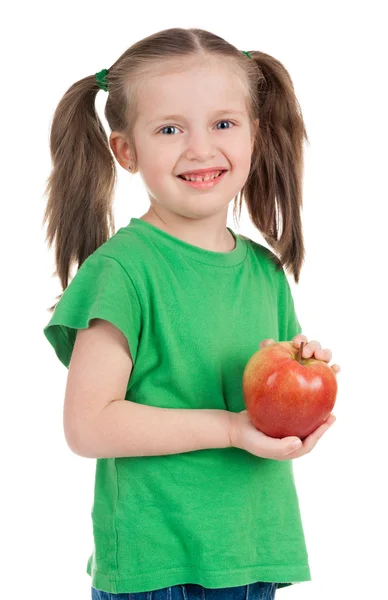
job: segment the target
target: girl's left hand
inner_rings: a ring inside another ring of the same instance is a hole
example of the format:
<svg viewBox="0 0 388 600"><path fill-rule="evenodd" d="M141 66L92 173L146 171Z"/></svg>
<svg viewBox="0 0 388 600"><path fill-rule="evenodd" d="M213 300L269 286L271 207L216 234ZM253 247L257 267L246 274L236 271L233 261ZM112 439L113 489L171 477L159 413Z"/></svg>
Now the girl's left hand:
<svg viewBox="0 0 388 600"><path fill-rule="evenodd" d="M302 340L304 343L303 353L302 358L309 358L314 355L317 360L322 360L330 363L332 357L332 353L330 349L322 349L319 341L313 340L309 342L306 336L302 334L298 334L298 335L294 337L292 341L296 348L300 347ZM260 342L259 348L275 343L273 339L267 339ZM330 366L336 376L340 371L340 366L337 364L335 364Z"/></svg>

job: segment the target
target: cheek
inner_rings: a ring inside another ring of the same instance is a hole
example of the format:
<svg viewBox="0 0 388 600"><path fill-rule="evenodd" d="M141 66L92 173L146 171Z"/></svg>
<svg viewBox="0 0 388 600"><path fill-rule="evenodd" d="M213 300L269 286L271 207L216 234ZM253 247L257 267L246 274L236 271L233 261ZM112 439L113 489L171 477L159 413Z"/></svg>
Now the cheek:
<svg viewBox="0 0 388 600"><path fill-rule="evenodd" d="M157 194L157 190L162 190L164 186L171 185L171 181L174 165L166 164L166 160L157 159L153 162L147 161L146 165L143 165L143 179L148 189Z"/></svg>
<svg viewBox="0 0 388 600"><path fill-rule="evenodd" d="M232 157L230 157L231 162L234 167L235 171L238 172L241 177L248 177L251 165L251 154L247 153L246 148L240 152L242 153L236 154L234 153Z"/></svg>
<svg viewBox="0 0 388 600"><path fill-rule="evenodd" d="M149 177L154 181L160 183L172 176L175 164L167 161L165 155L164 158L157 160L152 164L148 164Z"/></svg>
<svg viewBox="0 0 388 600"><path fill-rule="evenodd" d="M148 146L147 148L143 148L141 155L139 153L139 162L142 164L143 170L149 178L158 177L166 173L166 171L169 167L171 171L171 159L169 162L168 153L164 152L159 149Z"/></svg>
<svg viewBox="0 0 388 600"><path fill-rule="evenodd" d="M251 148L251 141L249 137L245 136L242 136L236 139L234 144L229 149L229 157L232 163L236 165L240 169L246 170L250 168L251 158L252 153Z"/></svg>

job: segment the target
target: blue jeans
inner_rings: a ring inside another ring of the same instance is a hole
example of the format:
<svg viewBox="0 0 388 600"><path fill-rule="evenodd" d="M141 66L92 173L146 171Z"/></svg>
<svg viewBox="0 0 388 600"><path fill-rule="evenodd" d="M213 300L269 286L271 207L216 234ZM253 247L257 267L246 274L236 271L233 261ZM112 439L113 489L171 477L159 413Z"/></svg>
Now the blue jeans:
<svg viewBox="0 0 388 600"><path fill-rule="evenodd" d="M157 590L145 592L115 594L102 591L92 587L92 600L274 600L278 583L256 582L248 585L235 587L212 589L205 588L197 584L191 584L177 585Z"/></svg>

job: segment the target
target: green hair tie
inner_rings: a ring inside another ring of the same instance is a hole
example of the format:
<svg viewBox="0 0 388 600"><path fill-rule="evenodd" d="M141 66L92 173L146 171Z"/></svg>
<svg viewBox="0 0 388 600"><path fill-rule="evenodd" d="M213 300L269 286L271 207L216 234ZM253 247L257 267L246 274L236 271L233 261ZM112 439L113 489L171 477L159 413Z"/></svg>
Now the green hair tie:
<svg viewBox="0 0 388 600"><path fill-rule="evenodd" d="M99 87L105 91L108 91L108 85L106 80L106 76L108 73L108 69L102 69L101 71L95 74L96 80ZM248 51L242 51L244 54L250 58L252 58Z"/></svg>
<svg viewBox="0 0 388 600"><path fill-rule="evenodd" d="M108 87L106 79L106 74L107 76L108 70L106 69L102 69L101 71L95 74L96 80L100 88L106 91L108 91Z"/></svg>

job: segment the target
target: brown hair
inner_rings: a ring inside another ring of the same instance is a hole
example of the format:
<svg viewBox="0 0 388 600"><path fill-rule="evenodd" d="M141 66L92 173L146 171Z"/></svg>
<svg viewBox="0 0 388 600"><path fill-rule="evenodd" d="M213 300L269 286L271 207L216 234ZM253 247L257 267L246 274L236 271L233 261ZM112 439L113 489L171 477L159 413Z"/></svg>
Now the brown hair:
<svg viewBox="0 0 388 600"><path fill-rule="evenodd" d="M228 61L246 86L247 92L247 106L251 123L259 119L248 178L234 201L233 218L241 215L242 200L245 200L250 219L279 257L278 268L284 266L290 269L297 284L304 259L304 246L301 220L303 161L303 142L308 140L301 112L290 76L281 63L271 56L259 51L249 51L251 58L217 35L201 29L172 28L155 33L139 41L126 50L108 70L106 79L109 89L104 113L111 130L124 132L131 144L136 162L136 151L131 133L137 117L136 84L159 64L172 59L217 57ZM48 198L43 220L48 223L46 238L50 248L55 238L56 273L60 279L63 291L67 288L72 263L76 261L78 266L115 232L112 204L117 175L115 162L104 127L95 109L95 96L100 89L94 74L77 81L65 92L54 113L50 135L50 149L53 166L45 188ZM279 215L283 231L279 237ZM56 304L47 310L54 311Z"/></svg>

